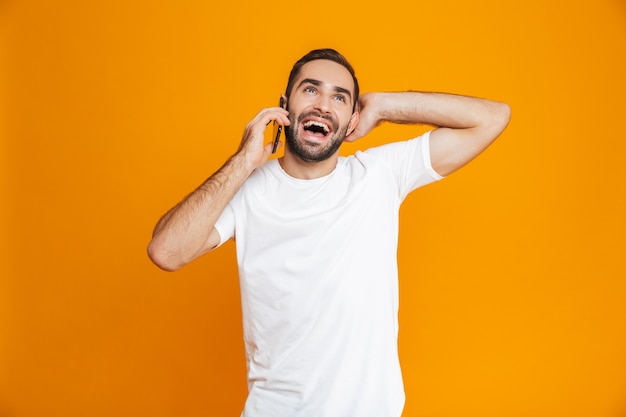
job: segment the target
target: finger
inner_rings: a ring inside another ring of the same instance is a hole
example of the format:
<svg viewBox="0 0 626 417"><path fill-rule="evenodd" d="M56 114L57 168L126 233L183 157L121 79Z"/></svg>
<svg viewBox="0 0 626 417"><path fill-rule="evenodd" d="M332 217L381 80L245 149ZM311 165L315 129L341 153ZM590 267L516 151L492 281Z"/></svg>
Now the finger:
<svg viewBox="0 0 626 417"><path fill-rule="evenodd" d="M280 107L274 107L266 109L268 113L267 114L270 118L270 120L265 124L268 125L273 121L277 121L280 124L285 125L285 120L289 121L287 117L289 114L287 110ZM282 119L281 116L286 116ZM280 120L284 120L282 122L278 121Z"/></svg>
<svg viewBox="0 0 626 417"><path fill-rule="evenodd" d="M282 125L289 125L290 123L288 118L289 112L279 107L265 109L258 113L256 117L253 119L252 124L254 124L257 122L263 122L267 127L273 120Z"/></svg>

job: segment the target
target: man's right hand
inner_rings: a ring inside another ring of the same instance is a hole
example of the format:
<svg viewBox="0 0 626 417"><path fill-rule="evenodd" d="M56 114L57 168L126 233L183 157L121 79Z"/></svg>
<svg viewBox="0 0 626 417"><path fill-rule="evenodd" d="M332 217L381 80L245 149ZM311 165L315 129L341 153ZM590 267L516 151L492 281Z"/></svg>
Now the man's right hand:
<svg viewBox="0 0 626 417"><path fill-rule="evenodd" d="M270 123L275 122L284 126L289 126L288 112L284 109L279 107L272 107L261 110L245 127L241 143L235 156L245 164L247 168L251 171L263 165L272 154L273 142L265 143L265 132L267 127Z"/></svg>

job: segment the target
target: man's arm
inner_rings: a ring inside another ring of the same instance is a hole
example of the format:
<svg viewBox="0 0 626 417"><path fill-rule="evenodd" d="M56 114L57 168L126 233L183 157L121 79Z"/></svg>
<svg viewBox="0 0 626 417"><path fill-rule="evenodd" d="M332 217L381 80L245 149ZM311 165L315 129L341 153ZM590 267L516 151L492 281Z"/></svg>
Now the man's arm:
<svg viewBox="0 0 626 417"><path fill-rule="evenodd" d="M242 141L237 152L216 172L195 190L163 216L156 225L148 250L149 257L156 265L165 270L172 271L179 269L191 261L215 248L219 243L220 236L214 226L219 217L229 202L250 174L267 160L271 154L273 143L264 144L264 133L267 124L274 120L284 125L289 125L286 110L277 107L263 110L246 126Z"/></svg>
<svg viewBox="0 0 626 417"><path fill-rule="evenodd" d="M359 101L360 113L360 121L355 131L345 139L351 141L362 137L382 122L410 124L429 124L439 127L430 134L430 149L432 166L440 175L445 176L457 170L477 156L497 138L507 125L510 118L510 107L504 103L477 98L441 93L409 92L399 92L397 93L370 93L362 95Z"/></svg>

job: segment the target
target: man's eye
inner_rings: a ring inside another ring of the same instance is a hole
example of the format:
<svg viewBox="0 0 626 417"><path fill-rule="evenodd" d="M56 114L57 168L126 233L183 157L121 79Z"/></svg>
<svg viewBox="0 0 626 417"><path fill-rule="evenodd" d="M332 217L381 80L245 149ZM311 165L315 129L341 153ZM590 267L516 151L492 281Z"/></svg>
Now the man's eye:
<svg viewBox="0 0 626 417"><path fill-rule="evenodd" d="M304 91L308 93L314 93L315 91L316 90L312 87L306 87Z"/></svg>
<svg viewBox="0 0 626 417"><path fill-rule="evenodd" d="M340 102L346 102L346 100L345 96L339 95L340 96L336 96L335 99Z"/></svg>

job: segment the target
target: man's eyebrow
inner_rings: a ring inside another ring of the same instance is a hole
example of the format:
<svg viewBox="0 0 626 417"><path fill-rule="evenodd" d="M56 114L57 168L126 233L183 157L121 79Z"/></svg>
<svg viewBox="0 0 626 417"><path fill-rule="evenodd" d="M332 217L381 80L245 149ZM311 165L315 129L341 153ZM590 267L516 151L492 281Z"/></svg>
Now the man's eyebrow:
<svg viewBox="0 0 626 417"><path fill-rule="evenodd" d="M322 85L323 83L319 80L307 78L308 79L304 79L300 82L298 87L300 87L305 84L311 84L318 87ZM334 91L348 95L349 98L352 99L352 95L350 91L350 90L347 89L342 87L337 86L333 86Z"/></svg>

